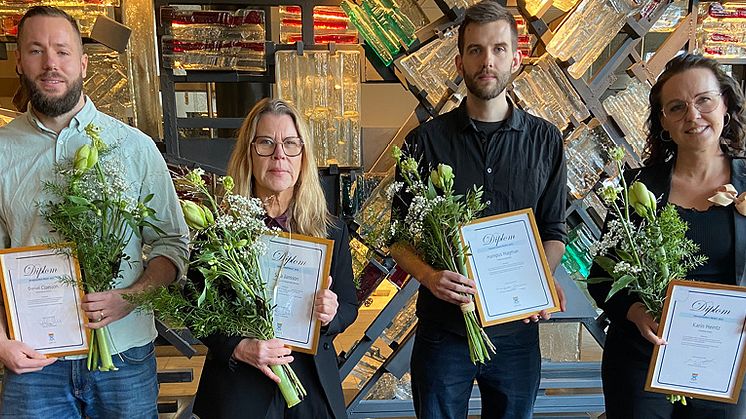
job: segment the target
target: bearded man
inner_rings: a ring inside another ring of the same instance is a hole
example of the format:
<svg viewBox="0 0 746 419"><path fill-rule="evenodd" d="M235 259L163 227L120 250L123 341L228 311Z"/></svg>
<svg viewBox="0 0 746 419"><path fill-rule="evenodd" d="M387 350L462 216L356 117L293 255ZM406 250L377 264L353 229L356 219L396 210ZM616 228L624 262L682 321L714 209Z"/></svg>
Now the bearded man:
<svg viewBox="0 0 746 419"><path fill-rule="evenodd" d="M552 271L560 264L566 239L565 219L566 173L562 140L559 130L548 122L516 108L506 96L506 89L511 77L520 67L522 55L517 48L517 26L512 14L494 0L485 0L468 8L458 33L458 54L455 64L468 89L467 96L458 108L421 125L408 134L404 147L426 171L442 163L452 166L455 175L454 194L464 194L474 186L483 186L483 200L487 207L482 215L487 216L527 208L533 208L544 249ZM471 300L461 294L475 294L475 281L453 272L436 270L426 263L406 243L395 243L390 252L399 265L421 283L417 304L418 323L411 363L414 404L418 418L463 418L467 416L470 395L475 378L481 391L482 416L492 418L531 418L540 377L540 353L537 321L541 318L548 319L549 315L544 312L520 321L489 327L484 330L498 350L491 360L477 366L471 363L463 318L459 306ZM394 219L402 219L410 199L404 197L393 202ZM565 302L561 288L557 285L563 311ZM397 181L404 180L397 170Z"/></svg>
<svg viewBox="0 0 746 419"><path fill-rule="evenodd" d="M110 150L111 158L121 164L126 198L136 203L153 194L148 206L154 209L158 220L154 222L162 233L146 227L134 235L125 249L129 261L120 266L120 274L113 290L87 294L82 300L82 309L89 319L88 327L93 329L108 326L114 365L119 371L88 371L85 357L48 358L22 342L9 339L4 310L0 309L0 361L6 368L0 400L0 417L19 418L157 418L157 401L158 389L153 341L156 333L152 314L136 311L122 296L169 283L184 271L187 255L188 231L165 163L153 141L143 133L96 110L91 100L83 94L83 80L86 75L88 61L76 21L62 10L47 6L31 7L19 22L16 57L17 72L30 99L29 110L0 129L0 165L4 172L0 180L0 248L20 247L43 244L58 239L41 215L39 205L52 199L44 185L55 180L55 165L71 159L82 145L91 143L85 128L91 124L100 130L101 139ZM143 244L149 245L150 250L147 262L142 259Z"/></svg>

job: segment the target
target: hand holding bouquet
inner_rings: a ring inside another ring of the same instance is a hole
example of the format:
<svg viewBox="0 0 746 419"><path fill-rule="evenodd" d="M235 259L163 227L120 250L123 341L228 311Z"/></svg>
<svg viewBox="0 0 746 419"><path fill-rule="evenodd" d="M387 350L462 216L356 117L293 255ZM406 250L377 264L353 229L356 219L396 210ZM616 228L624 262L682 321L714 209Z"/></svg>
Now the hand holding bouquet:
<svg viewBox="0 0 746 419"><path fill-rule="evenodd" d="M596 255L593 261L605 270L609 277L589 278L588 283L612 281L611 288L606 298L607 301L622 290L637 294L647 311L656 321L660 320L669 282L674 279L684 279L690 270L705 263L707 257L697 254L699 246L685 236L689 226L680 217L675 207L669 203L661 211L657 211L656 198L643 183L636 181L629 187L622 176L621 187L607 186L602 191L603 198L615 216L607 225L607 230L600 241L591 247L591 252ZM611 155L621 174L624 152L622 148L612 150ZM669 395L668 399L672 402L679 401L686 405L685 397L678 395ZM638 219L631 218L630 207L638 215Z"/></svg>
<svg viewBox="0 0 746 419"><path fill-rule="evenodd" d="M404 179L404 184L394 182L388 193L391 197L399 192L403 186L413 196L403 222L395 221L392 225L392 234L395 240L405 242L412 246L425 262L436 269L456 272L464 276L468 275L465 263L465 256L468 249L464 248L460 239L459 227L477 218L485 206L481 201L482 190L476 187L464 196L453 194L454 174L450 166L442 164L432 171L426 181L421 178L419 165L414 158L403 156L399 147L394 147L394 157ZM490 358L490 352L495 353L495 348L480 325L473 300L461 306L466 328L471 359L473 363L483 363Z"/></svg>
<svg viewBox="0 0 746 419"><path fill-rule="evenodd" d="M218 333L224 335L269 340L275 338L271 293L261 275L258 259L265 251L265 245L259 240L261 235L273 233L264 223L265 209L258 198L248 198L232 193L233 179L229 177L221 178L224 196L216 196L209 191L202 177L204 173L200 168L176 179L176 189L189 199L180 202L187 223L192 231L190 267L190 277L181 283L133 297L133 301L145 308L153 310L170 325L187 327L198 338ZM280 379L279 386L289 408L299 403L307 393L289 364L269 366Z"/></svg>
<svg viewBox="0 0 746 419"><path fill-rule="evenodd" d="M145 197L140 201L133 200L128 193L131 187L125 180L123 164L115 158L106 159L117 146L107 146L101 139L99 129L90 123L84 130L92 142L77 149L74 160L58 165L56 169L60 182L45 183L45 188L55 199L42 207L41 214L61 238L75 244L75 256L79 262L83 278L81 286L86 293L102 292L114 289L121 275L121 261L130 263L130 256L123 252L133 236L141 237L142 228L150 228L159 234L163 232L151 221L156 221L155 211L145 205L153 198L152 194ZM88 370L116 371L112 361L108 326L93 331L88 358ZM50 243L61 251L66 251L67 247L59 247L59 243Z"/></svg>

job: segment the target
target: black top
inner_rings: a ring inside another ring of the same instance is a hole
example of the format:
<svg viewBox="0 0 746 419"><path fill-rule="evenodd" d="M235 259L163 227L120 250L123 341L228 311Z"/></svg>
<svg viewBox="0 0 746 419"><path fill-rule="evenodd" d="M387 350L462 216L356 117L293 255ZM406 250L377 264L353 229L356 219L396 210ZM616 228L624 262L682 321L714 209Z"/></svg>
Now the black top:
<svg viewBox="0 0 746 419"><path fill-rule="evenodd" d="M448 164L453 168L455 176L454 189L456 194L464 194L475 185L484 187L483 201L488 205L482 216L488 216L531 207L536 216L540 236L543 241L551 240L566 241L565 217L566 197L566 171L561 134L557 128L550 123L516 108L509 101L510 115L489 139L476 127L474 121L468 116L465 99L458 108L423 124L409 133L405 141L404 150L418 160L424 175L440 163ZM425 287L421 287L417 303L417 314L420 321L429 322L460 334L465 335L463 317L458 306L441 300L432 295ZM410 196L396 197L393 203L394 216L403 220ZM403 181L401 174L397 171L397 181Z"/></svg>
<svg viewBox="0 0 746 419"><path fill-rule="evenodd" d="M709 255L706 263L694 269L685 277L692 280L732 285L736 285L734 257L735 248L734 229L734 205L725 207L721 206L712 206L706 211L677 207L678 212L683 220L687 222L689 226L686 236L700 246L699 254Z"/></svg>

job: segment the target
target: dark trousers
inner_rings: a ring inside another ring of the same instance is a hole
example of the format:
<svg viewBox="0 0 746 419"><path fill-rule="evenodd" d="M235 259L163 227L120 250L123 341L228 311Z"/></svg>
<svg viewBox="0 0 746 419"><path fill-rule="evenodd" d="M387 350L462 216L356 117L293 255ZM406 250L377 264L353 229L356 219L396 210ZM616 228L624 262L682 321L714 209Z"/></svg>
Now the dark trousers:
<svg viewBox="0 0 746 419"><path fill-rule="evenodd" d="M671 404L666 398L665 394L644 391L650 361L650 357L628 343L631 339L619 330L610 330L606 342L602 364L602 377L607 419L746 419L746 388L742 388L738 404L732 404L689 398L685 407L679 403Z"/></svg>
<svg viewBox="0 0 746 419"><path fill-rule="evenodd" d="M531 418L540 378L540 353L537 323L525 324L520 322L506 326L499 326L487 333L498 350L487 363L475 365L470 361L467 339L430 324L420 323L417 328L411 363L412 386L415 410L418 418L432 419L466 418L468 413L468 403L475 378L480 389L482 404L481 416L487 418L507 418L512 419Z"/></svg>

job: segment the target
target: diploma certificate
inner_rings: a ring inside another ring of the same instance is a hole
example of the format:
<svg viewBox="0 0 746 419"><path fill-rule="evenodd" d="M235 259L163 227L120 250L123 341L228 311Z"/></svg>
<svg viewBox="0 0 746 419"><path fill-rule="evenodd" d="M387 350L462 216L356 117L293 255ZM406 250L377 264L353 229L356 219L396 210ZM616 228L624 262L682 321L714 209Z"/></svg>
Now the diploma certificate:
<svg viewBox="0 0 746 419"><path fill-rule="evenodd" d="M328 278L331 267L331 256L333 249L333 241L295 234L280 233L279 235L264 235L261 240L267 245L267 250L260 260L261 271L274 305L273 323L276 336L294 351L315 354L317 349L320 325L314 310L314 302L320 290L329 286Z"/></svg>
<svg viewBox="0 0 746 419"><path fill-rule="evenodd" d="M659 336L666 340L666 345L656 346L651 362L646 385L646 391L685 395L696 398L731 403L737 403L744 374L744 348L746 344L746 288L726 285L689 281L672 281L669 285L659 328Z"/></svg>
<svg viewBox="0 0 746 419"><path fill-rule="evenodd" d="M81 308L82 291L78 285L81 277L77 261L72 255L72 251L65 252L45 246L35 246L0 250L0 276L2 280L2 294L10 338L24 342L39 352L51 356L60 356L78 354L88 353L88 333L85 327L87 319Z"/></svg>
<svg viewBox="0 0 746 419"><path fill-rule="evenodd" d="M559 300L551 271L548 266L536 225L532 210L526 209L479 219L465 225L461 229L461 240L467 250L466 260L469 276L476 282L477 292L475 298L482 325L487 326L523 319L544 310L551 313L559 311Z"/></svg>

